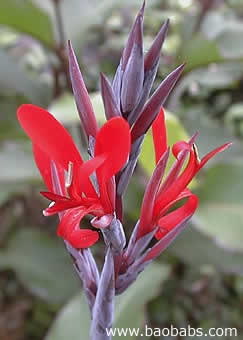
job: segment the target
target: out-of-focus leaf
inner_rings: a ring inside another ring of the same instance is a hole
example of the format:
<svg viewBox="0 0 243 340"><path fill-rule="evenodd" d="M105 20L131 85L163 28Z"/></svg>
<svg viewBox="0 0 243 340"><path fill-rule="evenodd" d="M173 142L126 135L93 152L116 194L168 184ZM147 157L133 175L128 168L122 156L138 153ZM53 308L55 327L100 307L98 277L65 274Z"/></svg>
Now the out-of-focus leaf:
<svg viewBox="0 0 243 340"><path fill-rule="evenodd" d="M207 264L211 264L220 270L231 273L243 273L243 266L242 262L243 250L243 214L242 210L243 200L243 186L242 181L243 163L239 161L232 164L219 164L209 169L206 173L199 191L200 202L198 210L192 224L194 228L188 228L178 239L172 247L170 251L175 253L185 261L195 265Z"/></svg>
<svg viewBox="0 0 243 340"><path fill-rule="evenodd" d="M59 313L50 330L44 340L56 340L79 339L89 339L90 316L89 313L88 305L85 298L84 294L78 294L67 303Z"/></svg>
<svg viewBox="0 0 243 340"><path fill-rule="evenodd" d="M207 40L199 35L195 35L192 39L183 42L183 46L178 55L178 59L180 63L185 61L187 64L185 69L186 73L195 68L202 66L207 65L214 62L214 63L222 61L222 58L214 41Z"/></svg>
<svg viewBox="0 0 243 340"><path fill-rule="evenodd" d="M168 141L168 146L172 146L175 142L183 140L187 140L189 139L188 135L178 119L173 115L167 111L166 114L166 122ZM152 134L149 132L146 136L143 145L141 154L139 159L140 163L149 175L151 175L155 167L155 161L154 154L153 141ZM168 163L167 172L173 163L175 159L171 153Z"/></svg>
<svg viewBox="0 0 243 340"><path fill-rule="evenodd" d="M220 88L224 88L232 86L234 82L238 81L242 77L243 73L243 63L237 62L239 63L230 63L212 64L207 68L196 70L194 73L194 79L201 85L206 86L211 89Z"/></svg>
<svg viewBox="0 0 243 340"><path fill-rule="evenodd" d="M73 95L69 93L66 93L60 97L52 103L48 110L54 115L56 119L57 119L64 124L70 125L74 125L80 122L80 119L77 110ZM93 106L96 117L99 123L104 123L105 117L104 108L102 98L99 92L95 92L90 94L91 101Z"/></svg>
<svg viewBox="0 0 243 340"><path fill-rule="evenodd" d="M0 179L0 183L8 183L15 182L13 183L21 182L29 180L34 180L39 178L38 172L34 164L33 157L30 152L29 153L27 148L25 152L23 148L25 144L19 145L12 143L5 143L1 149L0 147L0 160L1 168Z"/></svg>
<svg viewBox="0 0 243 340"><path fill-rule="evenodd" d="M198 215L203 226L203 230L212 237L217 239L217 242L226 248L243 252L243 212L242 208L243 202L243 184L242 180L243 166L242 160L231 164L219 164L212 167L207 171L199 192L200 198L200 203L197 215Z"/></svg>
<svg viewBox="0 0 243 340"><path fill-rule="evenodd" d="M47 14L39 8L33 4L30 0L9 0L5 1L0 1L0 24L9 26L23 33L29 34L38 40L48 45L53 45L54 41L52 27L50 20Z"/></svg>
<svg viewBox="0 0 243 340"><path fill-rule="evenodd" d="M241 23L233 22L233 23L226 25L225 29L222 33L218 35L216 40L217 44L217 45L222 56L226 58L243 58L243 46L242 42L243 30L243 24Z"/></svg>
<svg viewBox="0 0 243 340"><path fill-rule="evenodd" d="M239 103L237 104L233 104L226 113L225 116L225 123L230 127L231 131L237 135L238 136L243 136L243 104Z"/></svg>
<svg viewBox="0 0 243 340"><path fill-rule="evenodd" d="M62 241L51 237L46 233L38 231L39 230L28 228L30 229L21 229L17 230L10 240L6 248L0 251L0 265L1 269L11 268L16 272L19 278L26 287L34 294L45 299L50 302L58 303L63 302L78 291L79 283L74 270L72 267L72 262L66 252Z"/></svg>
<svg viewBox="0 0 243 340"><path fill-rule="evenodd" d="M176 255L180 259L188 264L198 267L204 265L208 265L216 267L219 270L226 273L232 273L243 274L242 256L243 256L242 252L240 251L225 248L220 244L218 242L218 237L216 236L213 238L205 232L203 231L204 227L197 218L193 218L186 228L173 243L168 249L169 253Z"/></svg>
<svg viewBox="0 0 243 340"><path fill-rule="evenodd" d="M123 294L116 299L116 310L114 323L114 327L124 328L131 327L131 328L143 326L144 318L144 307L147 302L155 296L163 280L167 279L168 273L168 267L153 263L140 275L135 283ZM74 339L82 338L83 339L89 339L89 334L90 320L89 311L84 296L78 295L69 302L63 309L57 317L45 340L65 340L69 338ZM121 338L121 337L116 336L112 339L117 340ZM132 337L126 336L130 339L136 339L136 336Z"/></svg>
<svg viewBox="0 0 243 340"><path fill-rule="evenodd" d="M49 89L45 86L41 84L37 79L32 78L28 75L26 70L14 61L7 53L0 49L0 75L1 73L0 82L0 89L1 93L12 94L17 93L22 95L30 101L38 105L45 105L49 99Z"/></svg>

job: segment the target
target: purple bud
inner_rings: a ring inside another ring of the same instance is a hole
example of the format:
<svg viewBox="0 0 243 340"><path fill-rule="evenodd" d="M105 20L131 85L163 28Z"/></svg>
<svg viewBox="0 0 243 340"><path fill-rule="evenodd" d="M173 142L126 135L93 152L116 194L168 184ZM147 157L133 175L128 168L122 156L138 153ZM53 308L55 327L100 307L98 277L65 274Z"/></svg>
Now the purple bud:
<svg viewBox="0 0 243 340"><path fill-rule="evenodd" d="M114 92L116 102L118 107L120 108L121 103L120 102L121 91L122 81L123 72L121 66L121 61L117 69L113 80L112 87L112 88Z"/></svg>
<svg viewBox="0 0 243 340"><path fill-rule="evenodd" d="M129 123L131 127L137 120L140 116L143 111L144 106L149 96L157 71L159 63L159 60L154 67L154 68L147 72L144 76L144 82L142 91L138 102L134 109L129 113L128 118L128 123Z"/></svg>
<svg viewBox="0 0 243 340"><path fill-rule="evenodd" d="M103 100L105 111L106 116L107 120L111 119L113 117L121 116L121 113L116 101L115 95L111 86L107 78L101 73L101 92Z"/></svg>
<svg viewBox="0 0 243 340"><path fill-rule="evenodd" d="M168 247L179 234L186 226L188 221L192 216L191 214L190 216L188 216L179 224L169 232L159 241L150 249L147 252L145 257L144 255L143 263L147 263L156 258Z"/></svg>
<svg viewBox="0 0 243 340"><path fill-rule="evenodd" d="M140 22L139 25L141 25L143 20L144 15L145 1L144 1L142 6L139 12L138 13L134 23L129 34L127 42L123 51L122 57L121 60L121 69L124 70L125 70L126 66L132 50L134 43L134 39L136 32L138 24L138 22ZM137 39L141 39L137 36Z"/></svg>
<svg viewBox="0 0 243 340"><path fill-rule="evenodd" d="M130 53L129 57L126 62L125 68L122 81L121 98L121 104L123 113L129 112L133 109L137 102L142 90L144 78L144 69L143 46L142 31L143 19L140 15L136 21L134 32L133 43Z"/></svg>
<svg viewBox="0 0 243 340"><path fill-rule="evenodd" d="M131 133L133 142L139 137L147 132L159 112L160 109L163 105L168 96L175 85L185 66L185 64L183 64L170 73L164 80L149 100L145 106L141 115L135 124L133 128Z"/></svg>
<svg viewBox="0 0 243 340"><path fill-rule="evenodd" d="M160 30L153 42L152 45L147 53L145 57L144 63L144 67L145 73L152 69L156 65L159 60L160 52L162 48L164 41L168 31L169 24L169 20L167 20Z"/></svg>
<svg viewBox="0 0 243 340"><path fill-rule="evenodd" d="M70 74L73 91L77 107L82 124L88 139L91 134L95 138L98 128L96 120L90 99L81 73L78 64L76 57L72 48L71 42L68 40L68 46L69 68Z"/></svg>

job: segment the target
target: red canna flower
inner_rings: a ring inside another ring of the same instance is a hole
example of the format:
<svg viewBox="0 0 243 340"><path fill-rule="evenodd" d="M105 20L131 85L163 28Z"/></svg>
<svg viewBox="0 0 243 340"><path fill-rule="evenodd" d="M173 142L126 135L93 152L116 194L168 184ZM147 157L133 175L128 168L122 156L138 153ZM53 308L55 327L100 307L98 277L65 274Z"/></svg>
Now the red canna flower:
<svg viewBox="0 0 243 340"><path fill-rule="evenodd" d="M130 150L130 132L128 123L121 117L112 118L97 132L95 142L94 153L94 157L89 160L84 162L70 135L67 131L50 113L39 107L29 104L24 104L18 110L17 114L20 124L32 141L35 160L38 168L49 191L41 194L53 202L44 211L44 215L47 216L59 213L61 221L58 227L57 234L61 237L69 242L74 248L85 248L90 246L97 241L99 236L98 232L87 229L80 229L80 222L85 215L89 214L95 217L93 225L97 227L107 227L110 223L113 217L115 209L115 183L113 177L124 165L127 161ZM95 173L96 178L92 180L90 176ZM95 188L95 180L98 184Z"/></svg>
<svg viewBox="0 0 243 340"><path fill-rule="evenodd" d="M159 241L175 228L193 215L197 208L198 202L197 196L190 191L187 187L191 181L198 172L207 162L210 159L218 153L226 149L231 143L224 144L210 152L200 160L198 156L196 147L194 143L196 135L188 142L181 141L173 145L172 151L176 159L174 166L171 169L166 179L161 183L169 155L169 150L167 144L165 120L163 108L161 109L159 115L153 123L152 128L155 152L156 163L156 167L146 189L141 210L141 216L137 235L137 239L149 233L156 228L158 228L155 236ZM185 204L169 213L175 204L185 198L187 199ZM187 157L189 156L185 169L181 171ZM155 254L148 254L147 260L155 256ZM158 253L162 250L155 247L153 251ZM160 242L161 247L164 247L163 242Z"/></svg>

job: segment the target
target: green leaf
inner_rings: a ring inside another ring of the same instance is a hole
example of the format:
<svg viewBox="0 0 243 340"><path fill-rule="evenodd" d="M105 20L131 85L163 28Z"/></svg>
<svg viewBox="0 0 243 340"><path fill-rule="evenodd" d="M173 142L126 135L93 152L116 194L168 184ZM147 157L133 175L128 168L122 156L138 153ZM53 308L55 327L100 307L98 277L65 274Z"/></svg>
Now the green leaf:
<svg viewBox="0 0 243 340"><path fill-rule="evenodd" d="M0 75L1 73L0 82L0 89L1 93L11 94L14 93L21 94L30 101L38 105L45 105L49 97L48 95L49 89L44 85L43 85L37 80L28 75L27 71L13 60L7 53L0 49Z"/></svg>
<svg viewBox="0 0 243 340"><path fill-rule="evenodd" d="M175 253L184 260L195 265L210 264L225 272L236 273L243 273L243 265L242 261L243 251L243 214L242 210L243 198L243 185L242 181L243 165L243 161L239 161L232 164L219 164L210 168L206 173L199 191L200 202L198 211L193 221L193 228L188 228L176 241L170 249L170 251Z"/></svg>
<svg viewBox="0 0 243 340"><path fill-rule="evenodd" d="M168 141L168 145L171 146L176 142L182 140L187 140L189 139L188 135L178 119L173 115L167 111L166 114L166 122ZM143 145L141 154L139 159L140 163L149 175L151 175L155 167L155 159L154 154L153 139L150 131L146 136ZM171 153L168 163L167 172L173 163L175 159Z"/></svg>
<svg viewBox="0 0 243 340"><path fill-rule="evenodd" d="M69 93L65 93L52 103L52 104L48 109L54 116L58 120L64 124L69 125L75 125L80 123L80 120L73 95ZM105 120L105 116L103 103L101 95L98 91L90 94L90 96L94 111L96 115L96 119L97 119L99 123L103 123Z"/></svg>
<svg viewBox="0 0 243 340"><path fill-rule="evenodd" d="M12 27L22 33L28 34L47 45L52 46L54 43L54 39L52 27L50 19L46 13L36 6L29 0L9 0L5 1L0 1L0 24L5 25Z"/></svg>
<svg viewBox="0 0 243 340"><path fill-rule="evenodd" d="M222 61L222 57L221 57L215 42L213 41L207 40L198 34L191 39L183 42L183 46L178 54L178 61L187 63L185 71L188 72L193 69L202 66L207 65L214 62L215 63Z"/></svg>
<svg viewBox="0 0 243 340"><path fill-rule="evenodd" d="M114 327L132 327L142 327L144 320L144 307L147 302L155 296L160 286L162 281L166 279L168 274L168 267L163 266L153 263L140 275L135 283L124 293L116 299L116 307ZM84 296L77 295L68 303L58 315L45 339L46 340L53 340L80 339L78 338L87 339L89 338L90 319L89 312ZM118 337L113 337L114 340L118 340ZM135 337L130 337L130 339L135 339Z"/></svg>
<svg viewBox="0 0 243 340"><path fill-rule="evenodd" d="M224 58L243 58L243 46L242 42L243 30L243 23L233 22L230 24L226 25L226 26L224 30L221 34L219 34L216 40L217 45L221 54Z"/></svg>
<svg viewBox="0 0 243 340"><path fill-rule="evenodd" d="M199 193L200 197L200 203L197 215L204 226L203 230L213 237L217 238L218 243L229 249L243 251L243 209L242 211L243 197L242 193L243 191L242 175L243 171L243 162L239 161L232 164L219 164L212 167L206 172L204 181Z"/></svg>
<svg viewBox="0 0 243 340"><path fill-rule="evenodd" d="M26 287L34 294L45 299L49 302L59 303L65 301L77 291L80 285L77 278L74 270L72 266L72 262L65 250L65 247L62 241L56 238L52 238L48 234L32 228L22 228L17 230L10 240L6 249L0 251L0 265L1 269L11 268L16 272L19 278Z"/></svg>
<svg viewBox="0 0 243 340"><path fill-rule="evenodd" d="M26 144L5 143L0 150L0 162L1 166L0 181L1 187L5 183L20 183L29 180L36 180L39 176L38 172L34 163L33 157L28 149L24 150Z"/></svg>

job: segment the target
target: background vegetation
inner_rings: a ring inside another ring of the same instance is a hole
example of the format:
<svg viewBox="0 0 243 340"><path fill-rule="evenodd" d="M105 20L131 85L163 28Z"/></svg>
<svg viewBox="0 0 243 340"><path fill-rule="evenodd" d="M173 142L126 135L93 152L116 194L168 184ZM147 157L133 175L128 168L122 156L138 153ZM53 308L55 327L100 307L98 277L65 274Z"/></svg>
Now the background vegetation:
<svg viewBox="0 0 243 340"><path fill-rule="evenodd" d="M112 78L130 27L141 2L136 0L7 0L0 2L0 340L24 340L87 339L88 320L85 306L80 293L80 285L61 241L55 234L57 218L43 218L41 212L47 203L38 195L43 185L33 162L30 143L16 121L16 108L22 103L30 102L49 109L68 128L82 148L78 117L70 89L65 48L67 39L72 39L99 121L103 121L103 110L99 93L99 71L104 72ZM242 145L243 131L243 8L240 0L148 0L145 18L145 49L150 43L164 21L170 17L171 23L169 34L164 47L157 79L157 84L177 65L186 61L187 67L175 90L167 102L167 121L170 143L199 130L198 148L201 156L211 149L228 141L234 141L233 147L214 160L194 183L193 189L200 197L200 208L187 229L161 257L160 261L149 268L130 290L117 301L116 325L128 327L142 326L145 322L151 326L162 328L172 325L179 327L202 327L206 330L211 327L237 327L239 339L243 339L242 317L243 313L243 157ZM139 214L141 199L146 181L153 168L151 157L151 135L145 141L140 164L127 196L126 230L128 234ZM92 249L102 264L102 243Z"/></svg>

